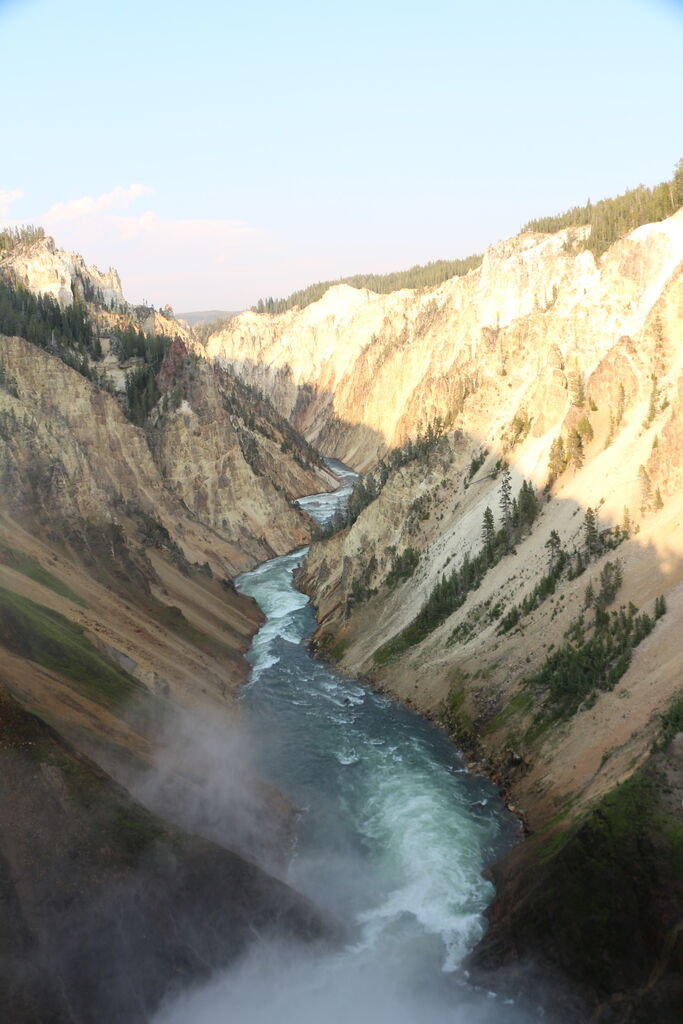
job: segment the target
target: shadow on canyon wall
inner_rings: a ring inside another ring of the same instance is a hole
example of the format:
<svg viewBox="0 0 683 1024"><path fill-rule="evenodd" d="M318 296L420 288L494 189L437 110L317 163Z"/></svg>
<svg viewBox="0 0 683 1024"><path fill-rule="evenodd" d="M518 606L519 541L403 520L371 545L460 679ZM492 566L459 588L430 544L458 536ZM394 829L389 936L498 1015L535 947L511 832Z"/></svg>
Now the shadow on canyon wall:
<svg viewBox="0 0 683 1024"><path fill-rule="evenodd" d="M179 988L219 968L248 949L254 938L272 929L294 940L319 938L325 929L306 902L251 862L256 861L277 874L289 839L289 808L258 779L258 751L246 750L237 728L231 733L200 716L180 716L173 727L161 712L158 721L165 724L152 772L129 771L124 778L134 796L155 813L144 811L100 769L70 748L53 729L61 727L47 703L44 723L2 695L2 820L8 823L0 856L3 901L2 962L8 1019L20 1022L41 1019L124 1022L146 1020L170 987ZM329 392L305 393L294 400L295 422L326 454L358 467L387 450L386 438L371 428L334 419L320 424L333 398ZM321 981L307 954L273 945L241 964L241 984L255 989L269 964L278 985L292 968L304 992ZM545 954L548 921L540 920L537 929L515 939L513 957L522 963L540 960L545 968L572 968L567 959L577 935L563 935L561 956ZM681 575L683 560L679 550L661 551L651 541L642 547L656 567L647 580L652 593L666 592L671 580ZM399 991L381 1005L368 995L369 1019L414 1020ZM343 1012L347 989L357 983L342 972L332 986ZM500 966L511 951L509 936L496 956L488 956L489 966ZM493 1012L473 1007L461 1019L493 1021ZM459 444L472 453L481 447L481 440L460 434ZM568 502L578 524L585 511L577 502ZM103 741L110 740L108 724L99 723ZM18 679L0 680L16 693ZM184 828L206 839L190 837Z"/></svg>

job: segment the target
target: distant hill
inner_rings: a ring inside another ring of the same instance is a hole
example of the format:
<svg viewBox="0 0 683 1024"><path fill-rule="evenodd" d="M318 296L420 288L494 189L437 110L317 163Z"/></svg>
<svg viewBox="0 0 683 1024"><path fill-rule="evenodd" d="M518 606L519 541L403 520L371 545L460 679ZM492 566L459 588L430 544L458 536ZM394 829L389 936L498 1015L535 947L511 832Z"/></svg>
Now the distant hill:
<svg viewBox="0 0 683 1024"><path fill-rule="evenodd" d="M205 311L183 312L177 314L178 318L183 320L191 327L220 320L228 319L236 315L238 311L212 310Z"/></svg>

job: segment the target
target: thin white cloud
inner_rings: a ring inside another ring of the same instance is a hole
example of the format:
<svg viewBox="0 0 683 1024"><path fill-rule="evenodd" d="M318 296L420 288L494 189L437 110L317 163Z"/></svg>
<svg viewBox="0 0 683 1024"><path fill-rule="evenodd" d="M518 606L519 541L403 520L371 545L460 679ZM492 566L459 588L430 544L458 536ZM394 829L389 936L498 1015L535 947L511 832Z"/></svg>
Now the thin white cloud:
<svg viewBox="0 0 683 1024"><path fill-rule="evenodd" d="M199 247L208 261L223 262L224 250L232 248L247 239L258 237L262 232L243 221L223 219L163 219L150 209L136 217L111 216L106 218L110 226L115 228L121 241L155 244L170 251L176 247Z"/></svg>
<svg viewBox="0 0 683 1024"><path fill-rule="evenodd" d="M86 196L64 202L58 202L54 204L42 215L41 222L49 227L67 221L93 217L111 210L125 209L138 199L153 191L150 187L137 183L126 187L120 185L111 190L96 197Z"/></svg>
<svg viewBox="0 0 683 1024"><path fill-rule="evenodd" d="M7 218L11 204L22 197L24 193L22 190L6 190L0 189L0 218Z"/></svg>
<svg viewBox="0 0 683 1024"><path fill-rule="evenodd" d="M241 220L222 218L164 218L151 208L137 212L128 208L155 190L141 183L127 186L119 185L104 194L57 202L33 220L53 236L58 247L81 254L100 267L115 266L122 276L124 295L136 303L146 298L160 305L171 300L178 308L234 308L252 301L252 295L260 292L258 281L261 267L272 259L275 241L270 232ZM21 193L0 190L0 225L4 211Z"/></svg>

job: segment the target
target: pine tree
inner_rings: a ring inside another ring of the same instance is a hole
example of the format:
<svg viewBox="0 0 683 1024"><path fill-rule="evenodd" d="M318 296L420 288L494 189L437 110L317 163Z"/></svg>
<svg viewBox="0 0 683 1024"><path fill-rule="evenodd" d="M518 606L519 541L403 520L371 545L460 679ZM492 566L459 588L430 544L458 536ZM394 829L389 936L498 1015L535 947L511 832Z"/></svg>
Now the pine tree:
<svg viewBox="0 0 683 1024"><path fill-rule="evenodd" d="M538 500L532 484L528 481L524 481L520 490L518 498L519 516L521 527L529 526L530 527L538 514Z"/></svg>
<svg viewBox="0 0 683 1024"><path fill-rule="evenodd" d="M623 383L620 382L619 387L619 395L617 409L615 419L615 427L620 425L623 418L625 407L625 391Z"/></svg>
<svg viewBox="0 0 683 1024"><path fill-rule="evenodd" d="M572 404L581 408L585 403L585 390L583 374L578 371L571 375L570 382L570 388Z"/></svg>
<svg viewBox="0 0 683 1024"><path fill-rule="evenodd" d="M592 508L588 507L585 514L584 521L584 528L586 549L589 559L599 553L600 543L596 514Z"/></svg>
<svg viewBox="0 0 683 1024"><path fill-rule="evenodd" d="M613 411L610 405L609 412L609 423L607 436L605 440L604 448L607 449L613 441L614 437L615 429L615 421Z"/></svg>
<svg viewBox="0 0 683 1024"><path fill-rule="evenodd" d="M648 410L646 418L643 424L644 429L647 429L653 422L657 413L658 393L658 383L656 375L652 374L652 379L653 383L650 395Z"/></svg>
<svg viewBox="0 0 683 1024"><path fill-rule="evenodd" d="M549 554L549 566L551 573L554 568L559 558L561 547L561 541L559 535L556 530L553 529L550 534L549 538L546 542L545 546L548 550Z"/></svg>
<svg viewBox="0 0 683 1024"><path fill-rule="evenodd" d="M512 515L511 492L511 475L510 470L506 467L502 476L500 494L500 506L502 518L502 525L507 540L509 541L511 535Z"/></svg>
<svg viewBox="0 0 683 1024"><path fill-rule="evenodd" d="M491 509L488 505L484 511L482 530L482 538L487 558L489 564L493 564L495 552L495 524L493 514Z"/></svg>
<svg viewBox="0 0 683 1024"><path fill-rule="evenodd" d="M583 445L581 437L578 431L574 430L570 432L568 439L567 453L568 461L578 470L583 466L584 460Z"/></svg>
<svg viewBox="0 0 683 1024"><path fill-rule="evenodd" d="M641 464L639 467L638 474L641 496L641 514L644 514L649 509L652 497L652 489L650 477L645 467Z"/></svg>
<svg viewBox="0 0 683 1024"><path fill-rule="evenodd" d="M579 419L577 426L577 431L584 442L589 443L591 442L594 436L594 432L589 420L585 415Z"/></svg>
<svg viewBox="0 0 683 1024"><path fill-rule="evenodd" d="M655 510L661 510L664 505L660 489L661 488L657 487L655 493L653 505Z"/></svg>
<svg viewBox="0 0 683 1024"><path fill-rule="evenodd" d="M549 475L549 483L551 483L565 471L567 461L563 439L560 436L552 442L549 455L548 467Z"/></svg>
<svg viewBox="0 0 683 1024"><path fill-rule="evenodd" d="M630 513L628 507L624 505L622 519L621 530L627 540L630 535L632 527Z"/></svg>

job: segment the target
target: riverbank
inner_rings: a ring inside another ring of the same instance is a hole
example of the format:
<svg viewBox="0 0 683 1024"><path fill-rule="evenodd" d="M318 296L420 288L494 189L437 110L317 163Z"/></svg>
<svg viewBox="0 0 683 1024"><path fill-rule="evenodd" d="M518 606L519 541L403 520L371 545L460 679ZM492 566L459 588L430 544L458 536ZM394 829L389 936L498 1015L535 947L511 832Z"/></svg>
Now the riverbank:
<svg viewBox="0 0 683 1024"><path fill-rule="evenodd" d="M284 879L326 915L339 921L347 940L330 953L293 942L254 945L239 968L215 979L212 986L180 1001L158 1019L165 1024L200 1018L210 1024L224 1019L225 1006L239 1007L239 1022L327 1020L339 1024L359 1019L390 1020L403 1024L480 1020L497 1024L528 1024L536 1019L535 1009L486 995L470 984L459 966L485 930L484 912L494 892L483 872L485 865L517 840L517 824L498 801L495 788L485 779L471 775L445 733L410 710L311 657L306 641L315 627L314 612L306 596L295 588L293 578L306 553L303 549L264 564L236 579L237 590L256 599L267 617L247 656L253 671L240 696L245 743L254 752L263 774L302 810L296 847ZM332 516L340 495L314 496L317 517ZM260 980L245 990L245 978Z"/></svg>

